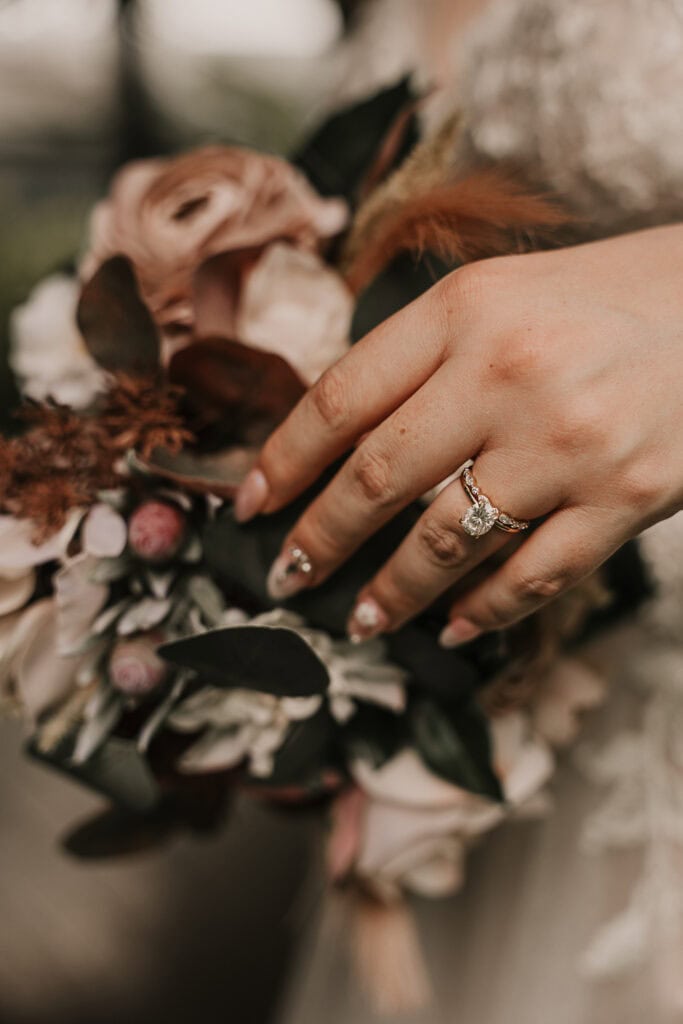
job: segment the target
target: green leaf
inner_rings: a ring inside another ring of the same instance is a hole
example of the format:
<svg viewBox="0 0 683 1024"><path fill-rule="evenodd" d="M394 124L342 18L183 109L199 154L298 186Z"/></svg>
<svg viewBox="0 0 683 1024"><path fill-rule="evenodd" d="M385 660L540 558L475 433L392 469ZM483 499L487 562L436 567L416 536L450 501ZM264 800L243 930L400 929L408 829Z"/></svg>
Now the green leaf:
<svg viewBox="0 0 683 1024"><path fill-rule="evenodd" d="M136 813L145 813L156 807L161 797L161 792L146 760L136 748L135 742L117 737L111 737L83 764L75 765L71 760L72 741L66 741L48 755L42 752L34 745L29 745L28 752L38 760L42 761L107 797L118 805Z"/></svg>
<svg viewBox="0 0 683 1024"><path fill-rule="evenodd" d="M416 100L410 86L410 80L406 77L390 88L384 89L370 98L346 108L334 115L318 129L294 158L294 162L300 167L321 194L343 196L350 200L354 199L365 176L373 163L387 133L399 115ZM396 155L396 162L406 154L417 139L416 122L413 118L401 149Z"/></svg>
<svg viewBox="0 0 683 1024"><path fill-rule="evenodd" d="M218 687L250 689L279 696L300 697L324 693L330 680L327 669L308 644L296 633L289 629L277 627L244 626L218 629L161 646L157 652L166 660L197 673L201 681Z"/></svg>
<svg viewBox="0 0 683 1024"><path fill-rule="evenodd" d="M264 778L249 777L249 783L267 787L295 786L314 791L320 787L324 771L330 764L334 751L333 741L334 733L334 722L324 706L313 717L297 722L293 722L283 744L275 755L273 772Z"/></svg>
<svg viewBox="0 0 683 1024"><path fill-rule="evenodd" d="M77 323L92 356L99 365L112 372L121 371L136 374L155 373L159 366L159 339L152 316L140 296L132 264L125 256L115 256L105 261L82 289L77 311Z"/></svg>
<svg viewBox="0 0 683 1024"><path fill-rule="evenodd" d="M408 724L405 717L369 704L359 704L355 713L341 731L340 739L345 755L344 759L346 763L357 758L370 761L375 768L379 768L396 754L409 740Z"/></svg>
<svg viewBox="0 0 683 1024"><path fill-rule="evenodd" d="M324 474L315 486L281 512L258 518L247 524L237 524L230 508L222 509L215 518L206 524L202 538L205 563L219 584L239 587L250 595L263 608L272 607L274 603L265 588L268 570L293 525L317 492L329 482L330 474ZM312 590L305 590L283 603L290 609L304 616L310 625L338 635L345 635L346 622L359 591L396 549L420 516L422 509L415 504L401 511L383 527L325 582Z"/></svg>
<svg viewBox="0 0 683 1024"><path fill-rule="evenodd" d="M429 700L419 700L413 708L412 719L415 742L419 753L430 769L439 776L473 793L499 801L504 799L501 785L492 765L490 740L486 719L477 705L472 702L451 708L448 714L434 702Z"/></svg>

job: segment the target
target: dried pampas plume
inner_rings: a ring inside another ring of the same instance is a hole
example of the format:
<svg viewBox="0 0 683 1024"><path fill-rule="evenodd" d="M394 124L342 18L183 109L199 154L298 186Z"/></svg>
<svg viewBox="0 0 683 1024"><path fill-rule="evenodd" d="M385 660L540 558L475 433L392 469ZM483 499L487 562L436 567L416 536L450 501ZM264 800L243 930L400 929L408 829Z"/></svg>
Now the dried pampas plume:
<svg viewBox="0 0 683 1024"><path fill-rule="evenodd" d="M446 263L452 264L532 248L532 235L539 231L546 235L569 221L567 215L549 199L528 191L506 171L485 168L460 177L453 163L455 141L459 128L459 119L455 117L448 120L434 138L419 145L394 174L374 191L358 211L342 254L342 271L351 290L358 294L399 254L410 251L419 256L429 250Z"/></svg>

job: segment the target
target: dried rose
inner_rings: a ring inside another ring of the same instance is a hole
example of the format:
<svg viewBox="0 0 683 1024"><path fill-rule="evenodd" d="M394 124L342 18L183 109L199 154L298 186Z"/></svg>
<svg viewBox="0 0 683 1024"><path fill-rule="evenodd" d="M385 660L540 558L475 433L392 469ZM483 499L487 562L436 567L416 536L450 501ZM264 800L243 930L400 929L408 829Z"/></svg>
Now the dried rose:
<svg viewBox="0 0 683 1024"><path fill-rule="evenodd" d="M156 652L157 640L150 635L131 640L119 641L112 651L109 662L109 679L112 686L120 692L128 696L145 696L161 685L167 676L168 667L158 656Z"/></svg>
<svg viewBox="0 0 683 1024"><path fill-rule="evenodd" d="M187 531L186 517L178 507L168 502L153 499L143 502L133 513L128 524L128 542L131 549L137 556L149 562L164 562L172 558L177 554L185 540Z"/></svg>

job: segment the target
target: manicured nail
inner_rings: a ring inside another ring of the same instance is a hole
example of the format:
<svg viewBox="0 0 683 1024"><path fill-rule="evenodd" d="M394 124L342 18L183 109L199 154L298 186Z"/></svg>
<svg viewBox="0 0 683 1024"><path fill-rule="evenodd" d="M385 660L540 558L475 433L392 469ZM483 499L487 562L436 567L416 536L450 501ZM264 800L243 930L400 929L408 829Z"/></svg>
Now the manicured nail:
<svg viewBox="0 0 683 1024"><path fill-rule="evenodd" d="M351 642L357 644L370 639L385 631L389 624L389 617L373 597L365 597L355 605L348 622L347 631Z"/></svg>
<svg viewBox="0 0 683 1024"><path fill-rule="evenodd" d="M243 523L251 519L260 512L265 505L268 497L269 490L267 481L261 469L256 468L250 471L237 492L234 503L234 515L238 522Z"/></svg>
<svg viewBox="0 0 683 1024"><path fill-rule="evenodd" d="M313 565L307 554L296 545L292 545L279 555L272 566L267 579L267 588L271 597L277 601L294 595L308 585L313 569Z"/></svg>
<svg viewBox="0 0 683 1024"><path fill-rule="evenodd" d="M453 648L473 640L484 632L472 622L464 618L454 618L442 631L439 638L439 642L442 647L449 648Z"/></svg>

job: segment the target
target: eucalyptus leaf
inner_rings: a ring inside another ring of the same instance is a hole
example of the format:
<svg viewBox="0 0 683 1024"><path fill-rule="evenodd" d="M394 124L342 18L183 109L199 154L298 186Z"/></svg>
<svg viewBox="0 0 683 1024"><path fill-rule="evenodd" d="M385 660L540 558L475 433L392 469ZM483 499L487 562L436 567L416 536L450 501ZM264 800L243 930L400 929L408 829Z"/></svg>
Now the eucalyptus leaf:
<svg viewBox="0 0 683 1024"><path fill-rule="evenodd" d="M120 636L127 636L135 633L148 631L159 625L170 613L172 606L171 598L144 597L138 602L130 606L118 621L117 631Z"/></svg>
<svg viewBox="0 0 683 1024"><path fill-rule="evenodd" d="M437 775L471 792L501 802L504 798L500 782L493 768L490 738L485 717L476 704L472 702L449 708L448 712L431 700L418 700L412 710L412 724L415 743L419 753L429 768Z"/></svg>
<svg viewBox="0 0 683 1024"><path fill-rule="evenodd" d="M222 624L226 608L226 603L222 593L213 581L207 576L198 575L191 577L187 585L188 595L199 608L204 619L209 626L216 627Z"/></svg>
<svg viewBox="0 0 683 1024"><path fill-rule="evenodd" d="M125 578L130 574L133 564L132 560L128 557L125 556L117 558L98 559L91 572L91 578L93 582L103 583L113 582Z"/></svg>
<svg viewBox="0 0 683 1024"><path fill-rule="evenodd" d="M187 685L187 675L180 675L175 681L170 691L152 712L138 735L137 744L138 751L142 754L146 753L154 737L164 724L170 713L183 694Z"/></svg>
<svg viewBox="0 0 683 1024"><path fill-rule="evenodd" d="M278 627L238 626L217 629L163 645L158 650L159 655L176 665L195 672L201 681L218 687L250 689L279 696L303 697L325 692L329 682L329 675L323 663L304 640L292 630Z"/></svg>
<svg viewBox="0 0 683 1024"><path fill-rule="evenodd" d="M77 310L77 324L89 350L96 362L106 370L138 374L157 372L159 364L159 339L152 316L140 296L132 262L126 257L119 255L106 260L83 287Z"/></svg>
<svg viewBox="0 0 683 1024"><path fill-rule="evenodd" d="M72 759L73 765L82 765L87 762L110 735L117 725L123 712L125 701L122 695L108 688L96 695L91 706L85 708L85 720L78 732L75 741Z"/></svg>
<svg viewBox="0 0 683 1024"><path fill-rule="evenodd" d="M92 626L92 633L98 636L100 636L112 628L116 622L130 606L132 602L129 598L125 598L104 609L95 620Z"/></svg>

